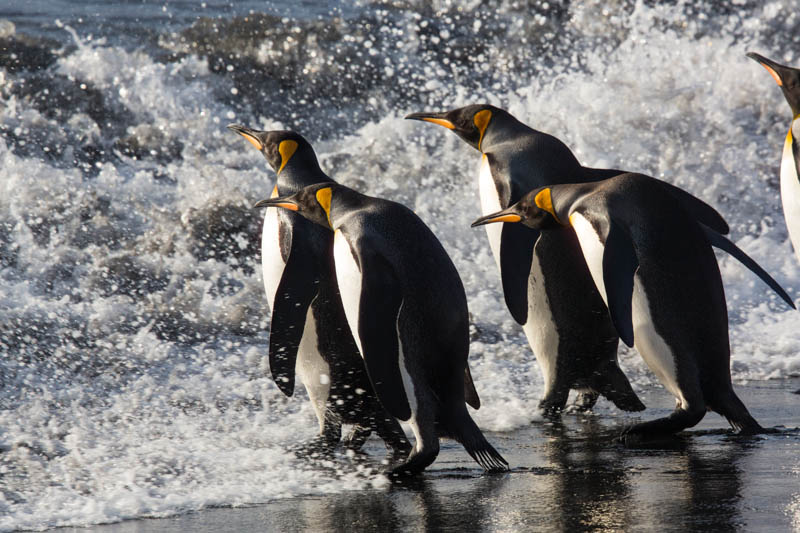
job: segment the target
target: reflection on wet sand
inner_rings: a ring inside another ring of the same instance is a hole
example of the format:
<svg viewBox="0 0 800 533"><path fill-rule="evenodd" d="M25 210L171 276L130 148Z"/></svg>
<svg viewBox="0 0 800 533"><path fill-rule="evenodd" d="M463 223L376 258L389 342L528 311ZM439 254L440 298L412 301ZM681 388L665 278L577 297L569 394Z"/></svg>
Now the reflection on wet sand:
<svg viewBox="0 0 800 533"><path fill-rule="evenodd" d="M456 443L445 442L436 464L418 479L393 486L319 496L278 500L263 506L241 509L214 509L166 520L135 521L92 529L116 533L198 531L505 531L720 531L743 530L783 531L800 528L800 435L796 396L765 386L750 390L746 402L769 407L759 414L765 425L788 425L775 434L744 438L730 435L726 430L698 428L661 442L631 449L612 442L621 420L601 415L565 415L561 421L530 425L513 432L487 435L514 467L508 474L484 475ZM356 460L362 467L382 454L381 442L367 442L368 457ZM704 422L706 428L720 427L713 419ZM344 463L337 468L348 470Z"/></svg>
<svg viewBox="0 0 800 533"><path fill-rule="evenodd" d="M629 504L631 497L631 487L625 468L624 457L615 446L611 446L604 434L606 429L597 424L595 416L581 419L583 437L579 440L569 437L567 428L561 423L556 423L544 429L543 433L545 438L544 453L555 469L552 479L552 490L548 491L551 495L553 512L550 517L552 529L566 531L593 530L625 530L630 523Z"/></svg>

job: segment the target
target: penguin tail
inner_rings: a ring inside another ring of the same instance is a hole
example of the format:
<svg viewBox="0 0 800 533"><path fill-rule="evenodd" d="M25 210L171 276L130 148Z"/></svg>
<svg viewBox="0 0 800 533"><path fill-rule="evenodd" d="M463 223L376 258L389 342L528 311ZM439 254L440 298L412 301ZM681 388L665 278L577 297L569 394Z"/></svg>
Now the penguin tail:
<svg viewBox="0 0 800 533"><path fill-rule="evenodd" d="M461 403L460 408L455 408L447 424L447 435L463 445L469 455L485 470L491 472L498 472L510 470L508 463L486 439L467 411L465 404Z"/></svg>
<svg viewBox="0 0 800 533"><path fill-rule="evenodd" d="M620 409L631 412L641 411L645 409L645 406L634 391L628 379L619 367L615 361L610 361L606 366L596 373L595 388L601 394L616 405Z"/></svg>
<svg viewBox="0 0 800 533"><path fill-rule="evenodd" d="M718 406L712 406L713 409L726 418L731 426L739 435L753 435L766 432L766 430L754 419L745 406L731 388L723 397Z"/></svg>

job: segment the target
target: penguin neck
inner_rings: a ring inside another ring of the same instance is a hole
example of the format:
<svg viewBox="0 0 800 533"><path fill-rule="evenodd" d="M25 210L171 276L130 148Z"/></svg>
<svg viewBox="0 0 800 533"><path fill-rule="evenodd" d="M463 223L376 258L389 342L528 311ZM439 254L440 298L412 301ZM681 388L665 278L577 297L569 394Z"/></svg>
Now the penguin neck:
<svg viewBox="0 0 800 533"><path fill-rule="evenodd" d="M787 137L791 137L797 139L800 135L800 114L796 114L793 118Z"/></svg>
<svg viewBox="0 0 800 533"><path fill-rule="evenodd" d="M573 207L583 198L592 192L593 188L592 183L581 183L579 184L568 184L558 185L551 187L551 198L553 209L558 219L562 225L570 225L569 217Z"/></svg>
<svg viewBox="0 0 800 533"><path fill-rule="evenodd" d="M329 218L331 229L336 230L342 225L347 215L364 206L368 197L354 190L342 186L334 187L334 190L331 199Z"/></svg>
<svg viewBox="0 0 800 533"><path fill-rule="evenodd" d="M496 147L508 142L513 142L523 136L540 133L521 122L509 114L495 118L499 123L490 124L481 143L480 151L485 154L490 152Z"/></svg>
<svg viewBox="0 0 800 533"><path fill-rule="evenodd" d="M288 194L292 194L307 186L319 183L334 181L328 176L317 166L301 166L287 165L277 176L277 184L282 195Z"/></svg>

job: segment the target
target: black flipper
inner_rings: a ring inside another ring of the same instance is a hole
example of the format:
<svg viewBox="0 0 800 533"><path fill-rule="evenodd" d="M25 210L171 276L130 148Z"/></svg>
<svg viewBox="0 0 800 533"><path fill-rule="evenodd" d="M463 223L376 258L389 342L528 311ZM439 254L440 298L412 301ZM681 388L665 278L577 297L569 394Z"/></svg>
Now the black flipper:
<svg viewBox="0 0 800 533"><path fill-rule="evenodd" d="M634 246L630 238L624 230L611 219L605 244L603 258L603 276L608 306L612 321L621 339L627 346L632 347L634 342L634 337L632 319L632 298L635 273L639 265Z"/></svg>
<svg viewBox="0 0 800 533"><path fill-rule="evenodd" d="M319 277L314 256L305 239L292 238L291 247L276 293L273 306L270 332L269 361L273 379L280 390L289 397L293 395L295 381L295 367L298 349L303 333L308 308L318 291Z"/></svg>
<svg viewBox="0 0 800 533"><path fill-rule="evenodd" d="M474 384L470 371L469 366L467 365L464 372L464 386L465 400L468 405L477 410L480 408L480 399L476 390Z"/></svg>
<svg viewBox="0 0 800 533"><path fill-rule="evenodd" d="M500 265L501 277L505 302L512 316L517 323L523 325L527 322L528 308L528 282L533 254L534 246L539 237L539 231L517 223L503 223L500 246Z"/></svg>
<svg viewBox="0 0 800 533"><path fill-rule="evenodd" d="M729 233L729 226L722 216L712 207L696 197L680 188L661 180L657 180L671 195L680 201L684 208L692 217L703 225L707 226L719 234L726 235Z"/></svg>
<svg viewBox="0 0 800 533"><path fill-rule="evenodd" d="M362 283L359 307L358 330L366 370L377 396L386 410L394 417L404 421L410 418L411 412L399 365L398 318L402 304L402 295L399 282L390 264L380 255L376 253L359 254L359 262L362 274Z"/></svg>
<svg viewBox="0 0 800 533"><path fill-rule="evenodd" d="M724 251L731 255L757 275L785 301L791 308L796 309L795 305L791 298L780 285L777 281L772 278L760 265L732 242L712 229L701 223L700 226L704 231L711 245Z"/></svg>

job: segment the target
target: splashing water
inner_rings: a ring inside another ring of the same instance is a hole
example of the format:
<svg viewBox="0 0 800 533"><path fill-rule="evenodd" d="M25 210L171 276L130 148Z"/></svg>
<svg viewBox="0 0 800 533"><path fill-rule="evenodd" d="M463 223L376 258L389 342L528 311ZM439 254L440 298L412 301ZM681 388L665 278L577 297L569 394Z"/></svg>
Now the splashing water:
<svg viewBox="0 0 800 533"><path fill-rule="evenodd" d="M146 2L139 7L80 6L43 0L10 15L0 8L0 39L6 52L0 59L0 503L0 530L91 524L144 516L163 516L215 505L245 505L283 497L363 488L383 483L371 467L332 463L323 469L299 463L284 446L312 437L317 426L303 390L286 399L269 379L265 359L269 318L258 266L260 215L248 207L270 193L274 177L261 156L223 127L233 120L263 129L294 128L315 143L323 168L347 186L408 204L431 226L453 258L466 286L473 324L470 363L484 406L473 415L481 428L507 432L530 422L543 386L526 341L504 307L499 279L483 233L468 227L477 214L477 154L447 131L401 120L407 112L446 109L483 100L504 107L531 126L564 139L584 164L645 172L681 186L717 207L731 223L733 238L797 298L800 279L780 210L778 172L782 142L790 120L789 110L771 79L743 54L750 49L795 65L800 22L790 1L712 7L633 1L564 3L367 1L356 6L277 3L261 14L262 3L207 2L202 9ZM777 300L763 284L732 259L719 256L729 304L734 379L777 378L800 374L800 318ZM623 368L638 388L654 381L634 351L621 356Z"/></svg>

